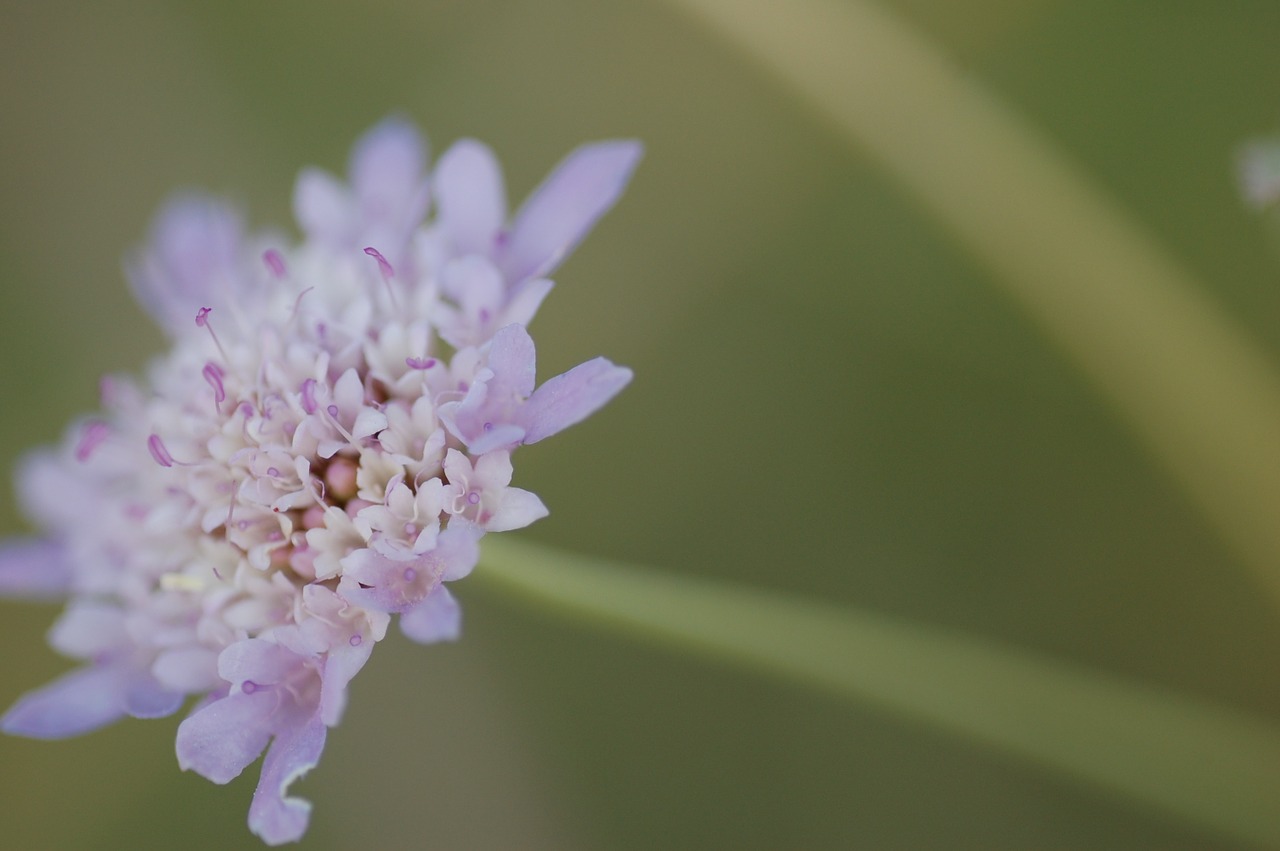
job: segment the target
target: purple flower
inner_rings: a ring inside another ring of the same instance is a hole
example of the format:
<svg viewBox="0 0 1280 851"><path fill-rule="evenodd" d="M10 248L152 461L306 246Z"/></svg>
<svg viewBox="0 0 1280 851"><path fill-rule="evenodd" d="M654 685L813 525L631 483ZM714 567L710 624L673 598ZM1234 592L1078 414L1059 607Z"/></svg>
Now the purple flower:
<svg viewBox="0 0 1280 851"><path fill-rule="evenodd" d="M538 496L512 485L512 451L582 421L630 381L630 371L597 357L535 388L534 345L525 328L551 287L548 275L618 198L640 154L635 142L606 142L571 153L509 223L500 172L487 147L461 141L430 171L423 138L406 122L391 119L361 137L350 160L348 183L315 169L301 173L293 201L305 240L293 246L246 231L238 214L221 202L187 195L166 206L128 268L135 295L173 339L173 349L140 381L104 379L101 412L70 429L61 447L32 454L19 475L19 497L42 536L0 545L0 595L69 601L49 642L82 666L18 700L0 720L4 732L38 738L76 736L125 717L162 717L194 702L176 736L179 765L225 784L266 753L248 817L251 829L270 845L297 840L306 830L311 805L287 794L291 783L317 764L329 729L339 724L350 684L396 617L404 634L420 643L457 639L461 608L446 586L475 568L483 534L522 528L548 513Z"/></svg>

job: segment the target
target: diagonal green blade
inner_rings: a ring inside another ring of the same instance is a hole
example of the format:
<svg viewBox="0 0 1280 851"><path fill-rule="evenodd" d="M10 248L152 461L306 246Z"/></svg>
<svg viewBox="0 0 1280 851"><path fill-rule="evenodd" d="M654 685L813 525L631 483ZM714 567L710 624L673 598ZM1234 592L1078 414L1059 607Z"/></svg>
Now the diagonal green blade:
<svg viewBox="0 0 1280 851"><path fill-rule="evenodd" d="M493 536L485 541L478 585L515 594L595 624L801 682L978 741L1088 783L1123 794L1177 817L1237 838L1268 845L1280 845L1280 727L1229 709L982 639L889 616L806 601L771 592L599 561Z"/></svg>

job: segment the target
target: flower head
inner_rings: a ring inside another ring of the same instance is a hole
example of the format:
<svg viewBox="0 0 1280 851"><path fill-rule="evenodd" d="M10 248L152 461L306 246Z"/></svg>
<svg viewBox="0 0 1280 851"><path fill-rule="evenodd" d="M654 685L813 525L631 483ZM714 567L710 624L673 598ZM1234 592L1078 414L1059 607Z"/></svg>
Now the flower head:
<svg viewBox="0 0 1280 851"><path fill-rule="evenodd" d="M19 498L44 535L0 547L0 593L31 598L70 597L49 640L83 666L19 700L0 720L5 733L55 739L85 733L126 716L161 717L198 698L177 732L179 765L223 784L267 752L249 815L250 828L271 845L296 840L306 829L310 804L286 795L291 782L314 766L345 705L347 687L396 617L405 635L424 644L458 637L461 609L445 585L475 568L483 534L522 528L548 513L536 494L511 486L513 450L556 433L595 412L627 384L632 373L599 357L536 386L534 345L525 328L552 285L546 277L618 198L641 152L634 141L588 145L571 154L509 221L497 162L487 147L468 139L453 146L429 174L423 138L408 123L390 119L357 143L346 182L315 169L301 173L293 202L305 240L292 246L247 231L237 211L216 199L184 195L161 211L147 244L127 264L134 293L174 342L144 380L104 379L101 412L73 427L61 447L32 454L19 474Z"/></svg>

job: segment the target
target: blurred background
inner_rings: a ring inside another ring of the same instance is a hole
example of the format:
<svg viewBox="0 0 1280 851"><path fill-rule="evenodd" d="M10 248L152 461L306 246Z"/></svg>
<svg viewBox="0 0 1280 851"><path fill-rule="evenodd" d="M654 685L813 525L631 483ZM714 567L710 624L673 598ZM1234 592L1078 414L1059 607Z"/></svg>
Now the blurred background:
<svg viewBox="0 0 1280 851"><path fill-rule="evenodd" d="M600 353L636 369L636 382L604 412L568 434L520 452L516 484L538 491L553 513L523 535L561 547L895 614L972 632L1273 718L1280 714L1280 620L1253 580L1090 386L947 235L763 69L661 0L603 4L585 0L82 2L4 2L0 28L0 470L7 477L25 449L58 440L71 417L94 408L101 373L139 370L164 342L127 294L119 263L170 191L198 185L240 200L256 225L290 227L291 182L304 163L341 171L356 135L392 111L417 121L438 153L460 136L478 136L497 149L515 202L577 143L609 137L641 137L648 152L626 197L564 267L534 326L543 378ZM1220 838L979 746L868 708L568 622L464 581L465 637L457 646L421 648L393 635L353 684L351 704L319 767L295 789L316 804L306 848L1229 848ZM897 0L888 4L1060 144L1158 235L1280 362L1280 272L1273 234L1238 201L1231 166L1239 142L1280 128L1280 4L1175 0ZM12 848L260 848L244 824L257 767L224 789L176 769L173 720L123 723L80 740L50 743L0 738L0 846ZM0 705L69 667L42 642L57 607L0 602ZM26 529L7 492L0 503L0 532Z"/></svg>

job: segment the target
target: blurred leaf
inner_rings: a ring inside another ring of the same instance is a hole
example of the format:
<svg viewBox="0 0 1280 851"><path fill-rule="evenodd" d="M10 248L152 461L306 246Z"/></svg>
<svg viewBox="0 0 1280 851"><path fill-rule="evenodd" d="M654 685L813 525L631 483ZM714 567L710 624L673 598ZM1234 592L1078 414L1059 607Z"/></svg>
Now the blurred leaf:
<svg viewBox="0 0 1280 851"><path fill-rule="evenodd" d="M989 92L891 14L868 2L817 0L782 5L758 0L675 0L771 68L850 140L887 170L979 260L1100 389L1279 602L1280 594L1280 470L1280 379L1262 351L1151 238L1065 157Z"/></svg>
<svg viewBox="0 0 1280 851"><path fill-rule="evenodd" d="M968 737L1235 837L1264 844L1280 844L1280 729L1234 711L970 636L878 614L836 607L737 586L593 560L521 542L487 539L479 581L577 617L814 686Z"/></svg>

